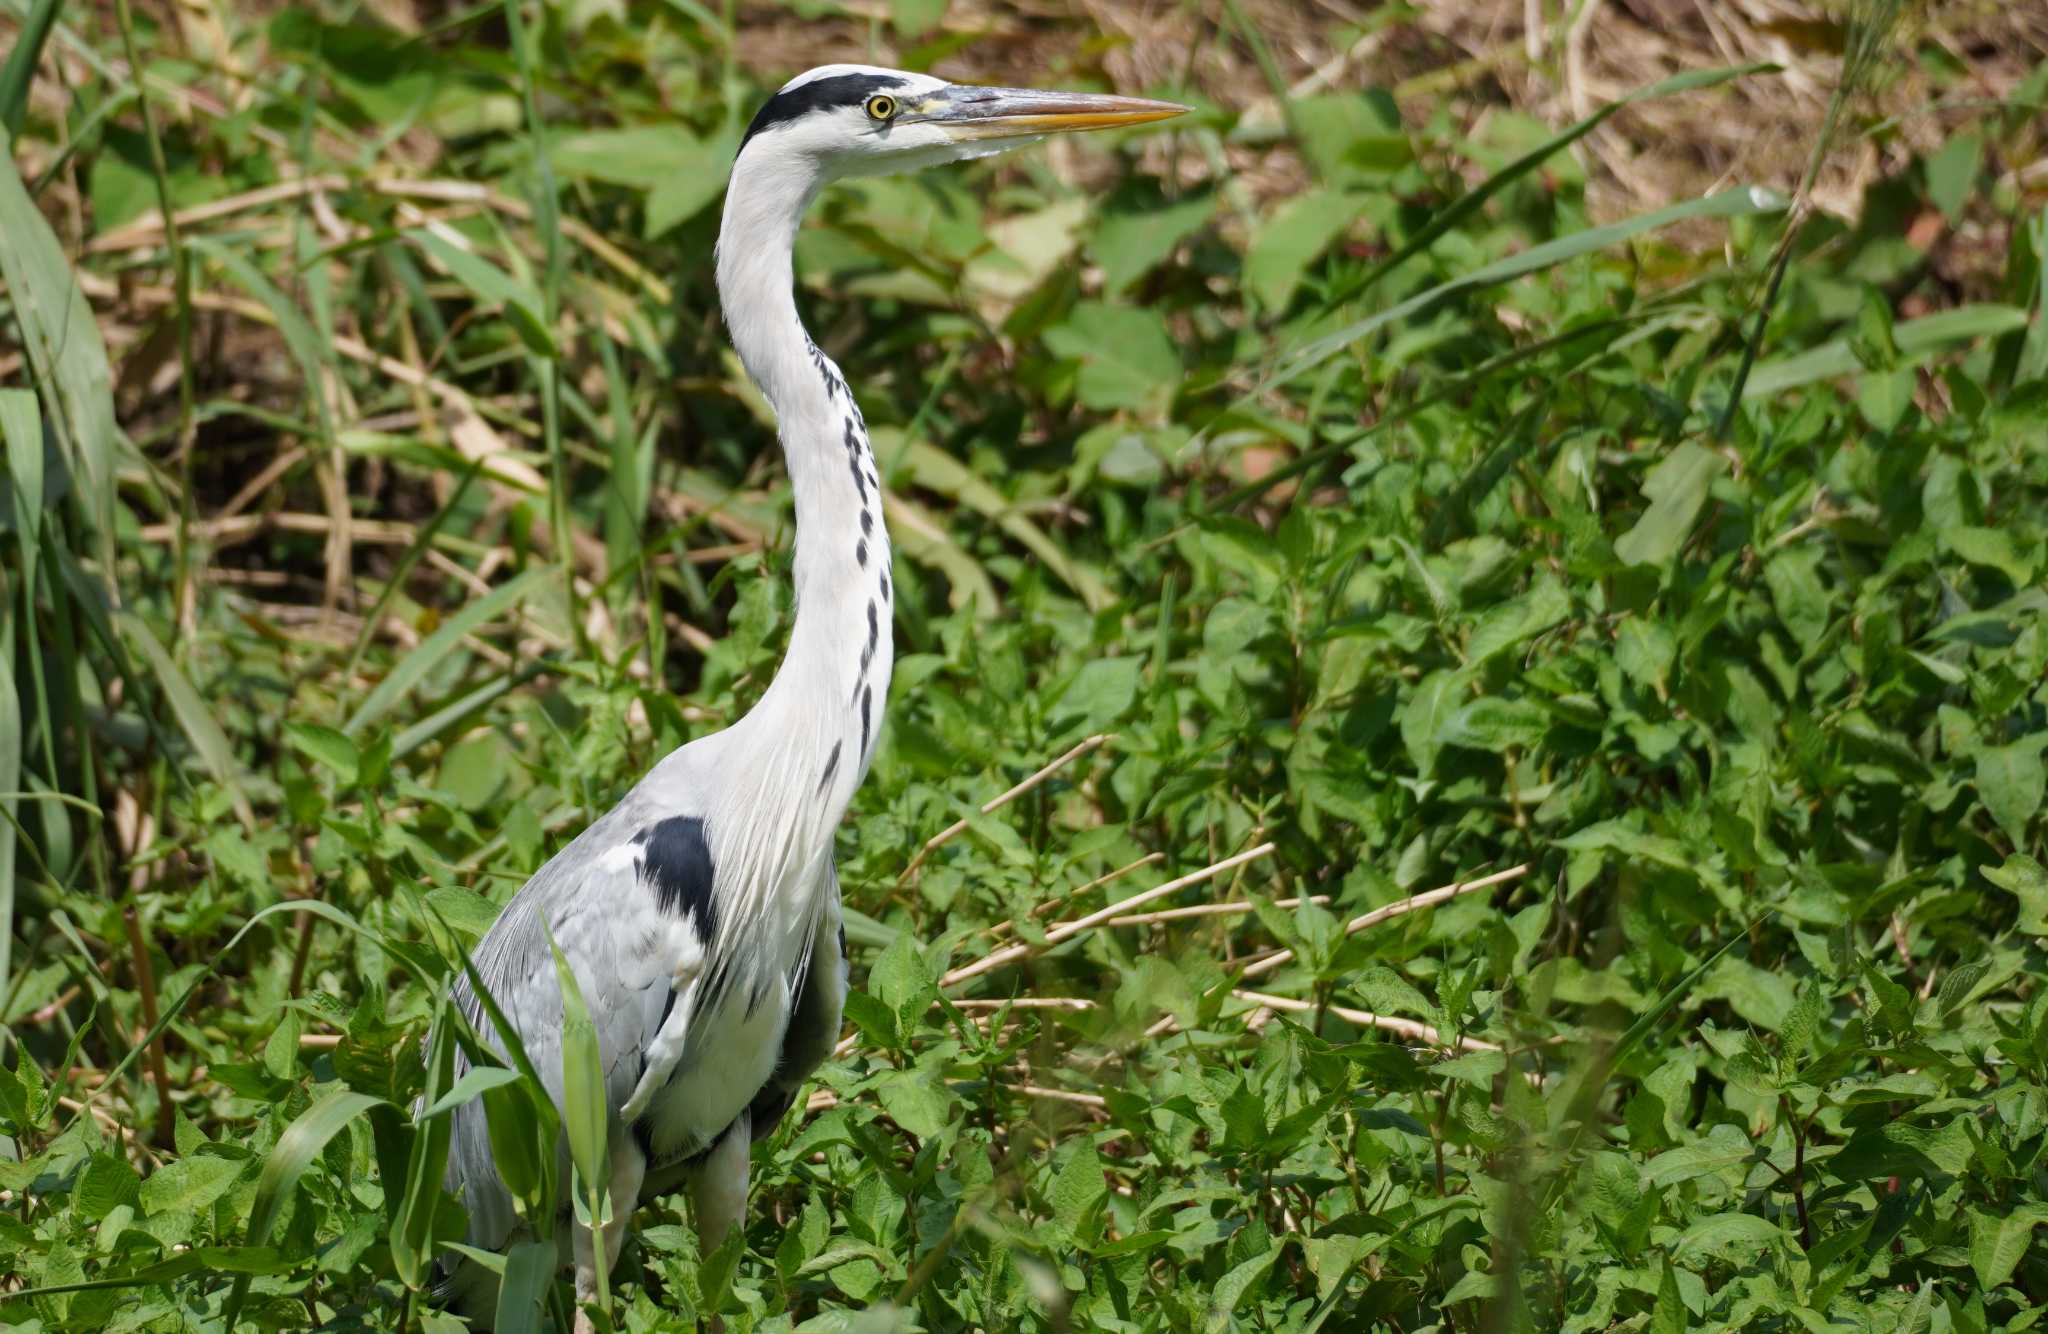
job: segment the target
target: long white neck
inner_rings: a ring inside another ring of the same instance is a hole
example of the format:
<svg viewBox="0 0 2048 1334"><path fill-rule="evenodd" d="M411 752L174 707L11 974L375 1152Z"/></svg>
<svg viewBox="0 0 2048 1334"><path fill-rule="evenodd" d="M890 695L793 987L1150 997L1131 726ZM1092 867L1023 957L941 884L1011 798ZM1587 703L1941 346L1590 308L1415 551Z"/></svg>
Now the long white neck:
<svg viewBox="0 0 2048 1334"><path fill-rule="evenodd" d="M805 823L828 840L872 758L893 663L891 565L878 472L861 412L837 367L811 342L799 319L793 295L792 251L797 226L819 183L799 162L763 158L749 148L735 165L723 215L717 254L717 282L726 324L742 361L774 410L794 494L796 618L785 659L759 704L734 727L765 761L752 769L777 791L758 794L761 804L800 803Z"/></svg>

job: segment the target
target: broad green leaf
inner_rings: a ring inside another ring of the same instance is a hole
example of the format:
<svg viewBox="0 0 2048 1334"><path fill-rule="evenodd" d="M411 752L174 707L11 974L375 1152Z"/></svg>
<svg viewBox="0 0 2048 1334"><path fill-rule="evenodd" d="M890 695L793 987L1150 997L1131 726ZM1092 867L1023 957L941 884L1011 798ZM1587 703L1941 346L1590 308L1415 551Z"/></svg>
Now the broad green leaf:
<svg viewBox="0 0 2048 1334"><path fill-rule="evenodd" d="M1951 226L1960 221L1965 203L1974 189L1983 158L1984 138L1978 130L1971 128L1958 133L1926 160L1925 167L1929 200L1944 213Z"/></svg>
<svg viewBox="0 0 2048 1334"><path fill-rule="evenodd" d="M1986 809L2016 845L2026 845L2026 829L2041 805L2048 786L2048 771L2044 771L2042 753L2048 734L2037 734L2005 746L1980 748L1976 753L1976 786Z"/></svg>
<svg viewBox="0 0 2048 1334"><path fill-rule="evenodd" d="M1757 1254L1778 1248L1787 1237L1777 1224L1751 1213L1715 1213L1687 1227L1671 1245L1671 1258L1680 1264L1697 1264L1703 1260L1718 1260L1732 1257L1753 1260Z"/></svg>
<svg viewBox="0 0 2048 1334"><path fill-rule="evenodd" d="M340 731L322 725L304 722L288 722L285 729L286 736L299 751L324 765L335 773L344 787L355 784L359 773L359 753L354 742Z"/></svg>
<svg viewBox="0 0 2048 1334"><path fill-rule="evenodd" d="M1218 1279L1211 1293L1204 1328L1211 1334L1221 1334L1234 1326L1233 1318L1250 1294L1261 1285L1280 1257L1285 1244L1282 1240L1260 1255L1236 1265Z"/></svg>
<svg viewBox="0 0 2048 1334"><path fill-rule="evenodd" d="M1104 291L1111 295L1119 294L1171 254L1178 245L1207 222L1215 209L1217 194L1205 192L1177 202L1125 212L1108 212L1098 221L1087 248L1091 257L1102 267Z"/></svg>
<svg viewBox="0 0 2048 1334"><path fill-rule="evenodd" d="M1085 663L1061 695L1052 716L1068 720L1084 731L1095 732L1113 724L1127 712L1136 700L1144 660L1136 657L1096 658Z"/></svg>
<svg viewBox="0 0 2048 1334"><path fill-rule="evenodd" d="M1984 867L1982 874L1992 884L2006 891L2019 900L2019 925L2021 930L2037 936L2048 936L2048 869L2031 856L2016 853L2009 856L2000 867Z"/></svg>
<svg viewBox="0 0 2048 1334"><path fill-rule="evenodd" d="M1969 1210L1970 1232L1970 1263L1985 1293L2007 1283L2030 1248L2034 1229L2048 1220L2048 1203L2029 1202L1996 1214L1976 1207Z"/></svg>
<svg viewBox="0 0 2048 1334"><path fill-rule="evenodd" d="M166 1164L144 1179L139 1190L139 1202L144 1214L152 1216L176 1213L195 1213L208 1207L230 1189L241 1174L244 1165L241 1161L208 1155L181 1157Z"/></svg>
<svg viewBox="0 0 2048 1334"><path fill-rule="evenodd" d="M1678 445L1646 475L1641 490L1650 503L1632 528L1614 543L1615 554L1629 564L1667 564L1684 545L1707 498L1711 484L1728 467L1724 457L1689 440Z"/></svg>
<svg viewBox="0 0 2048 1334"><path fill-rule="evenodd" d="M501 1066L482 1066L472 1068L465 1072L446 1093L432 1104L419 1110L414 1117L416 1123L446 1114L480 1097L488 1090L516 1083L521 1077L517 1072Z"/></svg>
<svg viewBox="0 0 2048 1334"><path fill-rule="evenodd" d="M1973 526L1961 526L1942 530L1939 535L1942 547L1967 563L1997 570L2017 588L2028 588L2032 582L2036 562L2029 556L2023 555L2007 529Z"/></svg>
<svg viewBox="0 0 2048 1334"><path fill-rule="evenodd" d="M1045 331L1043 342L1055 356L1080 363L1075 389L1083 404L1098 409L1123 409L1151 416L1160 415L1178 390L1183 372L1180 359L1160 315L1153 310L1094 302L1078 303L1065 322Z"/></svg>
<svg viewBox="0 0 2048 1334"><path fill-rule="evenodd" d="M1245 255L1243 276L1246 287L1270 315L1284 312L1307 268L1358 215L1359 205L1345 194L1327 190L1312 190L1285 202L1256 232Z"/></svg>
<svg viewBox="0 0 2048 1334"><path fill-rule="evenodd" d="M1095 1239L1096 1231L1091 1222L1107 1195L1107 1179L1093 1142L1084 1139L1080 1146L1072 1152L1054 1178L1048 1193L1055 1219L1074 1242L1085 1247Z"/></svg>
<svg viewBox="0 0 2048 1334"><path fill-rule="evenodd" d="M1381 329L1405 321L1460 293L1482 289L1618 245L1637 236L1681 222L1742 217L1783 211L1786 199L1761 187L1732 189L1549 241L1507 258L1483 266L1315 340L1287 359L1275 374L1272 383L1289 383L1354 343Z"/></svg>

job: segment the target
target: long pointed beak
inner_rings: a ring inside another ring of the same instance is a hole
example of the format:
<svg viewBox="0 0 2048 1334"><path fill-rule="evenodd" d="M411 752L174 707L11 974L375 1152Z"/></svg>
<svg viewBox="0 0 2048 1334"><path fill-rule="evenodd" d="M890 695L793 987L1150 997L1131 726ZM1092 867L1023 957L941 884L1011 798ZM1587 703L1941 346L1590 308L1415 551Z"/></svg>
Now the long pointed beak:
<svg viewBox="0 0 2048 1334"><path fill-rule="evenodd" d="M906 122L925 121L943 127L956 139L975 140L1110 129L1150 123L1187 113L1188 107L1169 102L1134 97L1011 88L953 86L907 108L899 119Z"/></svg>

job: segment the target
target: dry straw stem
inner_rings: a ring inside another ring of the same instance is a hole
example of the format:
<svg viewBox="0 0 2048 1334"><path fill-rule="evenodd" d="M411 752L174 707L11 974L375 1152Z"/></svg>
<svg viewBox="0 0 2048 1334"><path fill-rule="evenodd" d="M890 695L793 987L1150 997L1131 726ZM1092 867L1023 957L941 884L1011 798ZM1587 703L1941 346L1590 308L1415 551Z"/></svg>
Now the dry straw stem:
<svg viewBox="0 0 2048 1334"><path fill-rule="evenodd" d="M1445 1045L1438 1029L1423 1022L1333 1005L1319 1006L1313 1002L1235 988L1233 997L1267 1009L1292 1013L1306 1013L1319 1010L1358 1026L1373 1028L1433 1047ZM1500 1051L1499 1045L1474 1038L1460 1036L1456 1041L1457 1048L1463 1052Z"/></svg>
<svg viewBox="0 0 2048 1334"><path fill-rule="evenodd" d="M1113 734L1097 734L1087 738L1010 789L981 806L980 814L987 815L1030 791L1075 760L1102 745L1112 738ZM933 851L969 828L969 821L963 818L928 840L899 876L899 884L909 881Z"/></svg>
<svg viewBox="0 0 2048 1334"><path fill-rule="evenodd" d="M1360 915L1347 924L1344 934L1351 935L1390 919L1442 903L1462 895L1490 888L1526 875L1530 868L1527 863L1475 880L1455 883L1402 900ZM1284 949L1246 966L1241 976L1248 979L1276 969L1295 958L1293 950Z"/></svg>
<svg viewBox="0 0 2048 1334"><path fill-rule="evenodd" d="M1108 923L1138 906L1203 882L1271 853L1276 845L1269 841L1200 870L1135 895L1080 919L1048 929L1043 944L1023 942L1003 947L978 960L950 971L939 982L940 987L949 987L1023 958L1039 950L1050 949L1086 931Z"/></svg>
<svg viewBox="0 0 2048 1334"><path fill-rule="evenodd" d="M1361 915L1347 924L1345 934L1350 935L1392 918L1436 905L1462 895L1489 888L1522 877L1530 870L1527 863L1479 879L1458 882L1399 901ZM1240 975L1241 981L1276 969L1295 958L1294 950L1284 949L1248 964ZM1178 1025L1172 1016L1165 1016L1147 1029L1144 1035L1147 1039L1157 1039L1174 1031Z"/></svg>
<svg viewBox="0 0 2048 1334"><path fill-rule="evenodd" d="M1030 915L1034 917L1042 916L1054 910L1059 906L1142 867L1165 860L1165 853L1156 851L1116 869L1057 898L1048 900L1033 907ZM1014 921L1006 920L986 929L986 934L998 936L1015 929Z"/></svg>
<svg viewBox="0 0 2048 1334"><path fill-rule="evenodd" d="M1013 1093L1034 1098L1072 1103L1100 1110L1106 1109L1106 1099L1099 1095L1067 1091L1029 1084L1003 1085ZM839 1096L831 1089L817 1089L806 1100L806 1115L813 1115L840 1106Z"/></svg>
<svg viewBox="0 0 2048 1334"><path fill-rule="evenodd" d="M1241 914L1253 911L1256 905L1250 902L1239 901L1194 905L1142 914L1136 914L1112 918L1107 925L1119 927L1147 925L1169 921L1211 916ZM1294 908L1306 901L1324 907L1331 901L1328 895L1318 895L1307 898L1290 898L1275 900L1270 906L1277 908Z"/></svg>

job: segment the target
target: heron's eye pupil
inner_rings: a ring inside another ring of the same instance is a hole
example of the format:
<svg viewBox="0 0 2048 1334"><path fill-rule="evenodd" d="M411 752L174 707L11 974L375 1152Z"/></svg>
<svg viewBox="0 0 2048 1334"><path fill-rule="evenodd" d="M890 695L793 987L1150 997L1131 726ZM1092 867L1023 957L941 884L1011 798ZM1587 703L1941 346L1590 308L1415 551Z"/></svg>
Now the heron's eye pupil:
<svg viewBox="0 0 2048 1334"><path fill-rule="evenodd" d="M865 109L870 118L881 122L893 116L898 108L894 98L886 95L876 95L868 100Z"/></svg>

